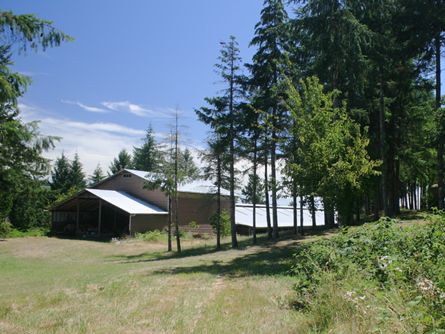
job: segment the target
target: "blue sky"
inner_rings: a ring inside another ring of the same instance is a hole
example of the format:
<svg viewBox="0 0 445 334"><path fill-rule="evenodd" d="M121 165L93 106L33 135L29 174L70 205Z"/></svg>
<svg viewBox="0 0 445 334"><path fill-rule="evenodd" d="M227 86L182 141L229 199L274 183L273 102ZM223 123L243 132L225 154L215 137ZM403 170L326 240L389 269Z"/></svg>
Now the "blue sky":
<svg viewBox="0 0 445 334"><path fill-rule="evenodd" d="M54 26L75 38L73 42L42 52L15 56L15 69L32 77L33 82L28 91L20 102L24 121L41 120L40 126L43 133L63 137L54 151L48 153L48 157L54 158L64 152L72 159L75 152L79 153L87 173L91 173L99 162L105 171L111 160L123 148L131 150L134 145L139 145L150 122L161 141L172 126L172 119L167 116L177 107L181 112L182 144L191 148L204 149L208 129L197 120L193 110L203 105L203 97L215 95L220 88L217 83L218 79L213 68L219 53L220 43L232 35L237 37L244 62L249 62L254 50L248 46L254 32L254 26L259 18L263 0L134 0L130 1L104 0L43 0L39 1L19 0L3 0L1 10L11 10L17 14L31 13L54 22Z"/></svg>
<svg viewBox="0 0 445 334"><path fill-rule="evenodd" d="M232 35L237 36L244 61L249 61L254 50L248 47L262 6L262 1L254 0L132 1L18 1L2 2L2 10L11 10L17 14L31 13L54 22L54 26L75 38L74 41L44 52L15 55L15 69L32 77L33 82L21 103L23 118L27 120L40 119L42 132L63 137L55 151L48 155L53 158L63 151L71 157L77 151L89 174L99 162L105 170L111 160L121 148L130 148L139 143L147 126L152 123L154 130L161 135L168 132L172 122L168 116L177 106L180 110L184 145L203 149L208 129L197 120L193 110L203 105L204 97L214 95L219 89L213 67L218 57L220 42Z"/></svg>

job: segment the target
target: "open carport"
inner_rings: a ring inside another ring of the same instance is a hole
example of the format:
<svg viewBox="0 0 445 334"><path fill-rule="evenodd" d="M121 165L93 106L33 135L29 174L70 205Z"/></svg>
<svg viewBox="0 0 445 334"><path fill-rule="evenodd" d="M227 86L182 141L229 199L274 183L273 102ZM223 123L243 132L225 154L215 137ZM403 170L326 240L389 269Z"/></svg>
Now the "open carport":
<svg viewBox="0 0 445 334"><path fill-rule="evenodd" d="M59 234L91 236L119 236L127 234L134 234L135 231L141 231L150 229L150 222L157 226L159 221L167 218L168 212L154 205L141 200L127 193L122 191L95 189L86 189L71 198L63 202L56 205L52 208L52 229L54 233Z"/></svg>

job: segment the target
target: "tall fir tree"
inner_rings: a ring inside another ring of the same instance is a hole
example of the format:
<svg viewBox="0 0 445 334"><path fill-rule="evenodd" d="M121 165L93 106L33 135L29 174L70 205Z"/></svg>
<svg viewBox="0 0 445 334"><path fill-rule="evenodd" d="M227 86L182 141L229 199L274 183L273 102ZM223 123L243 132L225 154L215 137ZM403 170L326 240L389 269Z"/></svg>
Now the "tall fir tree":
<svg viewBox="0 0 445 334"><path fill-rule="evenodd" d="M132 164L135 169L151 172L159 171L159 167L161 158L161 154L158 145L155 140L151 125L147 128L145 137L142 146L133 148L133 160Z"/></svg>
<svg viewBox="0 0 445 334"><path fill-rule="evenodd" d="M272 200L273 238L277 238L278 234L277 191L278 191L277 170L277 147L281 133L285 127L286 111L281 107L280 84L289 70L289 60L288 56L289 46L289 31L288 16L282 0L265 0L261 15L260 20L255 27L255 35L250 44L257 47L257 50L253 57L250 67L252 75L252 83L258 90L261 97L261 108L266 115L265 124L266 133L270 133L270 137L266 135L265 149L270 151L270 158L271 176L270 180ZM267 167L268 153L265 151L265 163Z"/></svg>
<svg viewBox="0 0 445 334"><path fill-rule="evenodd" d="M92 186L98 183L104 179L106 177L100 165L101 164L98 164L89 179L89 183L91 187Z"/></svg>
<svg viewBox="0 0 445 334"><path fill-rule="evenodd" d="M113 159L114 160L110 163L109 170L109 174L111 175L115 174L124 169L129 168L133 168L133 164L131 155L129 154L127 150L123 149L119 153L117 157Z"/></svg>
<svg viewBox="0 0 445 334"><path fill-rule="evenodd" d="M81 190L79 189L85 188L86 184L85 175L78 153L75 153L73 161L70 164L69 172L69 176L71 188L75 188Z"/></svg>
<svg viewBox="0 0 445 334"><path fill-rule="evenodd" d="M231 221L231 232L232 248L238 248L235 217L235 201L236 173L235 169L237 138L241 102L244 95L244 78L241 74L241 59L239 55L239 51L238 44L234 36L231 36L227 42L221 42L221 47L219 61L215 66L224 86L221 96L211 99L207 98L206 102L215 108L202 108L196 111L200 120L209 125L216 131L225 135L227 142L230 162L229 165L230 183L229 187L231 207L230 217Z"/></svg>
<svg viewBox="0 0 445 334"><path fill-rule="evenodd" d="M71 170L71 164L69 160L63 152L60 157L55 160L54 166L53 170L51 174L51 189L58 192L62 194L67 193L70 189L72 184L71 181L70 168Z"/></svg>

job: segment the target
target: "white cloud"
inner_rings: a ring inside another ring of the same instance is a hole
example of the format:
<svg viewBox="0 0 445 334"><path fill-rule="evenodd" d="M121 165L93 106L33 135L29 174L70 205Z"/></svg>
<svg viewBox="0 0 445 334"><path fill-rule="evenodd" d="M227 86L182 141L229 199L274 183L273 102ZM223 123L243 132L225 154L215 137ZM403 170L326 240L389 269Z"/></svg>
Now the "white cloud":
<svg viewBox="0 0 445 334"><path fill-rule="evenodd" d="M62 103L74 105L78 106L83 109L89 112L98 113L104 113L108 112L108 111L102 108L97 107L93 106L89 106L82 103L78 101L61 100Z"/></svg>
<svg viewBox="0 0 445 334"><path fill-rule="evenodd" d="M162 112L153 110L152 109L148 109L141 105L135 104L128 101L105 101L101 104L110 110L117 111L121 111L130 113L140 117L157 116L170 116Z"/></svg>
<svg viewBox="0 0 445 334"><path fill-rule="evenodd" d="M121 149L126 149L131 151L133 147L139 145L145 131L124 126L114 123L89 123L51 116L41 109L24 104L20 104L22 119L26 122L34 120L40 120L39 126L41 134L57 136L63 138L56 145L55 149L44 154L48 158L53 160L59 157L63 151L68 157L72 158L76 152L78 153L87 175L91 175L97 164L100 163L104 171L107 171L110 161L118 154Z"/></svg>

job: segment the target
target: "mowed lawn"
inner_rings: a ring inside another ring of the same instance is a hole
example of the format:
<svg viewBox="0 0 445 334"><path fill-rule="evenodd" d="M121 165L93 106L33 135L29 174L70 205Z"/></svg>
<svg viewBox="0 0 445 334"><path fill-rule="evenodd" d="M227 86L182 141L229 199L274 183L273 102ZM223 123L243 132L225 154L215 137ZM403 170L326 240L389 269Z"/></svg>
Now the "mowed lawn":
<svg viewBox="0 0 445 334"><path fill-rule="evenodd" d="M260 246L250 246L250 239L241 239L241 250L230 250L226 242L225 250L217 252L213 251L213 241L186 241L181 255L165 252L165 244L132 240L119 243L48 238L21 238L0 241L0 333L285 333L298 332L300 327L304 325L304 319L291 307L294 297L292 278L288 276L291 254L300 241L289 239L271 245L262 240Z"/></svg>

